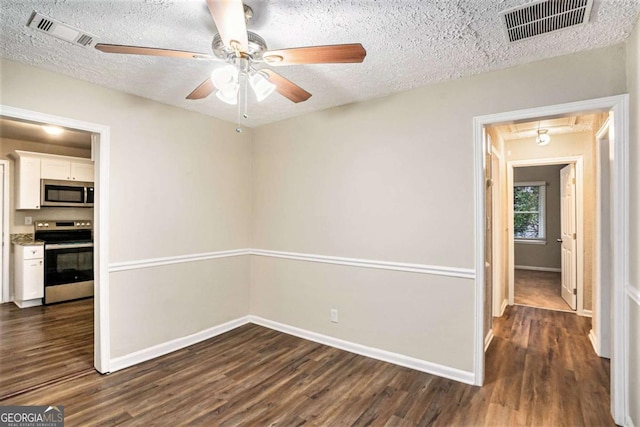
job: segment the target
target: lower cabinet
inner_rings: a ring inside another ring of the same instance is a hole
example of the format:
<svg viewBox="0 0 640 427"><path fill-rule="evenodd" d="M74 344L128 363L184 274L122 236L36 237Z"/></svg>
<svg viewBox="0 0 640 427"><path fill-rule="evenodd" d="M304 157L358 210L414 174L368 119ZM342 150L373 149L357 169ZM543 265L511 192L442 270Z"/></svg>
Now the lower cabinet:
<svg viewBox="0 0 640 427"><path fill-rule="evenodd" d="M22 308L41 305L44 294L44 246L33 246L15 245L15 273L14 300L15 304Z"/></svg>

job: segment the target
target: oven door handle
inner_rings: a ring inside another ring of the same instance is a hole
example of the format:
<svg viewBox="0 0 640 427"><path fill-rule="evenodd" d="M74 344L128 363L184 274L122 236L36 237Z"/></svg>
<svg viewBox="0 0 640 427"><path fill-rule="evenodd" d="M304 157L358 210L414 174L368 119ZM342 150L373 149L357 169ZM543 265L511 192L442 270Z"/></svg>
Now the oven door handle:
<svg viewBox="0 0 640 427"><path fill-rule="evenodd" d="M45 244L45 250L64 249L85 248L94 246L93 242L86 242L88 243L84 243L62 244Z"/></svg>

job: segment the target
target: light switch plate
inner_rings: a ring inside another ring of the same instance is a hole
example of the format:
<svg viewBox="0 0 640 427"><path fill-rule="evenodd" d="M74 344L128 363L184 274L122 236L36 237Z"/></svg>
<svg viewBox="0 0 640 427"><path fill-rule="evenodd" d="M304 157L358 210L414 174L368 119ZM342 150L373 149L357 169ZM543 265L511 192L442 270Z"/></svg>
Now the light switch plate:
<svg viewBox="0 0 640 427"><path fill-rule="evenodd" d="M32 217L30 216L25 216L25 225L32 225L33 221L32 222Z"/></svg>

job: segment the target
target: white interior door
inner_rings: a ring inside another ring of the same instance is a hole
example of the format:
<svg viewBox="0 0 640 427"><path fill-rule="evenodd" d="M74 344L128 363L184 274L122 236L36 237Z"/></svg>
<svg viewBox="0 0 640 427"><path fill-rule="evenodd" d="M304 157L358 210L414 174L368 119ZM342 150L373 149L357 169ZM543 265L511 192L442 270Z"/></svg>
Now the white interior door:
<svg viewBox="0 0 640 427"><path fill-rule="evenodd" d="M570 306L574 310L576 310L577 304L577 272L576 267L577 263L576 242L576 201L575 164L570 164L561 170L561 243L562 247L561 252L561 272L562 297Z"/></svg>

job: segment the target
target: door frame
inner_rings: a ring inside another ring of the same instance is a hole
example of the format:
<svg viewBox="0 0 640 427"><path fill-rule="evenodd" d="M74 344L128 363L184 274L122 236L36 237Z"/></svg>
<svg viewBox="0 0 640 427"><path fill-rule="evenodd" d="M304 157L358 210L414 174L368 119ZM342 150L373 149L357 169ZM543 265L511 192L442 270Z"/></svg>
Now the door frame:
<svg viewBox="0 0 640 427"><path fill-rule="evenodd" d="M629 273L629 188L628 156L629 138L629 94L624 94L607 97L473 117L474 175L475 231L475 300L474 315L475 319L474 342L474 384L483 385L485 365L483 325L485 283L484 272L485 213L484 146L485 126L528 119L534 117L544 118L590 111L609 111L613 113L613 121L615 132L614 160L612 206L612 237L614 257L612 265L613 286L612 291L612 338L613 342L611 360L611 411L614 421L622 426L625 422L629 407L628 396L628 308L626 304L625 285L628 281Z"/></svg>
<svg viewBox="0 0 640 427"><path fill-rule="evenodd" d="M62 127L91 132L92 136L92 157L94 161L95 173L95 186L96 196L94 210L94 238L95 242L94 273L94 368L101 373L106 373L110 372L109 285L108 265L109 261L109 185L110 135L110 127L102 125L25 109L17 108L0 104L0 116L20 120L50 124Z"/></svg>
<svg viewBox="0 0 640 427"><path fill-rule="evenodd" d="M10 278L9 272L10 256L10 228L9 217L10 213L9 209L10 197L10 189L9 185L10 179L10 161L6 160L0 160L0 166L2 169L3 183L2 187L3 191L2 202L2 263L1 267L2 286L0 290L0 303L10 302L9 282Z"/></svg>
<svg viewBox="0 0 640 427"><path fill-rule="evenodd" d="M550 158L543 158L507 161L507 200L513 200L514 167L522 167L567 164L574 164L576 172L576 255L577 305L576 314L584 315L584 249L584 160L582 155L578 156L573 156ZM508 211L508 250L507 254L508 270L508 305L514 305L515 288L514 284L515 254L514 256L513 204L509 203L507 207ZM552 242L552 236L547 236L547 243Z"/></svg>
<svg viewBox="0 0 640 427"><path fill-rule="evenodd" d="M595 232L594 240L596 261L594 271L594 297L592 329L589 334L594 349L600 357L610 358L611 348L611 335L604 332L611 330L610 312L611 308L611 287L608 280L603 280L604 276L611 277L611 262L603 263L603 257L609 253L608 244L604 239L610 237L611 231L611 215L603 216L602 209L603 198L611 205L610 197L603 197L605 185L610 188L611 170L608 164L606 174L603 174L603 163L610 163L611 143L615 144L615 136L611 125L611 121L608 117L596 133L595 161L596 167L596 199ZM606 158L603 158L603 147L607 150ZM602 146L606 140L606 147ZM604 221L608 223L604 228Z"/></svg>

